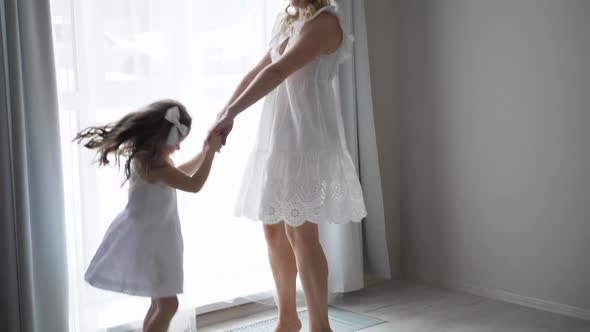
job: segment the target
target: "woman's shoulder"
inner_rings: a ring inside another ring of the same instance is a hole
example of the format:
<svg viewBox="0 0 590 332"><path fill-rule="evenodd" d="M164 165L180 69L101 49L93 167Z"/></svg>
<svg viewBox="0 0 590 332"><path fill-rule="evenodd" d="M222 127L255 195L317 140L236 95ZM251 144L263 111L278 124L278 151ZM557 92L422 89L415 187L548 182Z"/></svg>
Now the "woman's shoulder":
<svg viewBox="0 0 590 332"><path fill-rule="evenodd" d="M314 39L318 39L334 41L333 48L337 48L340 43L340 41L343 36L344 30L341 24L340 18L335 13L335 7L331 6L328 7L324 7L310 18L302 22L298 28L300 34L313 34Z"/></svg>
<svg viewBox="0 0 590 332"><path fill-rule="evenodd" d="M328 17L337 18L339 13L337 7L335 6L329 5L331 6L327 6L323 7L317 11L310 17L305 19L306 22L308 22L321 17Z"/></svg>
<svg viewBox="0 0 590 332"><path fill-rule="evenodd" d="M340 34L341 25L341 21L336 7L332 6L328 6L320 9L312 16L303 20L298 21L298 30L302 31L305 29L312 29L314 30L321 29L325 31L332 31Z"/></svg>

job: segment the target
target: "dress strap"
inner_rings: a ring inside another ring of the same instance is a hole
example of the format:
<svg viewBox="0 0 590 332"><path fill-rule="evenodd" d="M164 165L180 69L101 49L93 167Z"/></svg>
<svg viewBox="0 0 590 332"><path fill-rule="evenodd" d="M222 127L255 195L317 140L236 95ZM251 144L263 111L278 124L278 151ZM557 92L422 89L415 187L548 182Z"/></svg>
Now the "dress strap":
<svg viewBox="0 0 590 332"><path fill-rule="evenodd" d="M271 39L269 43L269 47L272 49L278 48L289 36L281 31L281 25L283 21L283 20L286 16L286 13L282 12L277 15L273 28Z"/></svg>

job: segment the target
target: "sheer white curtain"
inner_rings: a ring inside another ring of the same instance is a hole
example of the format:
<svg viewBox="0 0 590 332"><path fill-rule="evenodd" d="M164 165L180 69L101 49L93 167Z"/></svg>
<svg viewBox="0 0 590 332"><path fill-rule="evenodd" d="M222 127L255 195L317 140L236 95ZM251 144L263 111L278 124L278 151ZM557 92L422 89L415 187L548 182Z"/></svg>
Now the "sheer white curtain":
<svg viewBox="0 0 590 332"><path fill-rule="evenodd" d="M120 187L122 176L115 168L99 168L92 164L94 155L70 142L77 131L90 125L113 121L140 106L160 98L175 98L186 104L194 118L192 132L175 159L181 161L198 152L207 130L243 74L263 55L276 13L284 8L284 2L279 0L104 0L98 1L52 0L52 13L59 95L65 187L71 330L80 331L94 331L139 321L148 306L148 300L96 290L83 281L84 272L110 222L126 203L126 186ZM271 290L273 285L267 262L265 244L260 224L239 220L232 215L233 202L242 177L242 167L255 135L259 111L253 109L240 118L226 148L215 162L211 176L203 192L196 195L179 193L179 207L185 241L185 293L181 298L181 305L187 309ZM177 329L186 330L187 322L179 322Z"/></svg>

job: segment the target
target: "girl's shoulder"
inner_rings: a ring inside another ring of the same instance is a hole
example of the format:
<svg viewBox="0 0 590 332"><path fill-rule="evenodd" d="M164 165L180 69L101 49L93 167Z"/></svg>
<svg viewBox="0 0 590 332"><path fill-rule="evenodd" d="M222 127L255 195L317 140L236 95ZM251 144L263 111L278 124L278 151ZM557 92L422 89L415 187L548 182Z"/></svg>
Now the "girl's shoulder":
<svg viewBox="0 0 590 332"><path fill-rule="evenodd" d="M175 168L174 164L171 160L167 160L152 166L148 167L138 162L134 165L134 169L136 173L136 175L144 181L150 183L156 183L161 182L161 174L171 169L171 168Z"/></svg>

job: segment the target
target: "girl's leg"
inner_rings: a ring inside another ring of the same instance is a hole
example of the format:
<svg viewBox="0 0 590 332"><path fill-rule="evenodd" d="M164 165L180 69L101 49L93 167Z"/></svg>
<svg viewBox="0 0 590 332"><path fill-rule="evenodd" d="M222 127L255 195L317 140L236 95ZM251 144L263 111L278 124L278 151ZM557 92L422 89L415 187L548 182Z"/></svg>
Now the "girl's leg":
<svg viewBox="0 0 590 332"><path fill-rule="evenodd" d="M172 319L176 312L178 308L178 300L176 296L172 297L153 299L155 303L155 310L150 321L148 321L144 328L144 332L166 332Z"/></svg>
<svg viewBox="0 0 590 332"><path fill-rule="evenodd" d="M298 269L303 286L306 302L308 308L310 324L310 332L320 332L331 331L328 316L328 267L325 255L319 240L319 236L318 225L307 221L304 225L297 227L293 227L287 226L287 235L295 254Z"/></svg>
<svg viewBox="0 0 590 332"><path fill-rule="evenodd" d="M153 317L156 310L156 306L155 299L151 299L151 304L145 317L143 323L143 329L145 332L147 324L151 321L152 317Z"/></svg>
<svg viewBox="0 0 590 332"><path fill-rule="evenodd" d="M264 225L264 230L268 248L268 254L277 292L279 312L279 318L278 325L275 332L298 332L301 328L301 323L297 315L296 300L296 287L297 267L293 250L287 237L284 222L272 225Z"/></svg>

